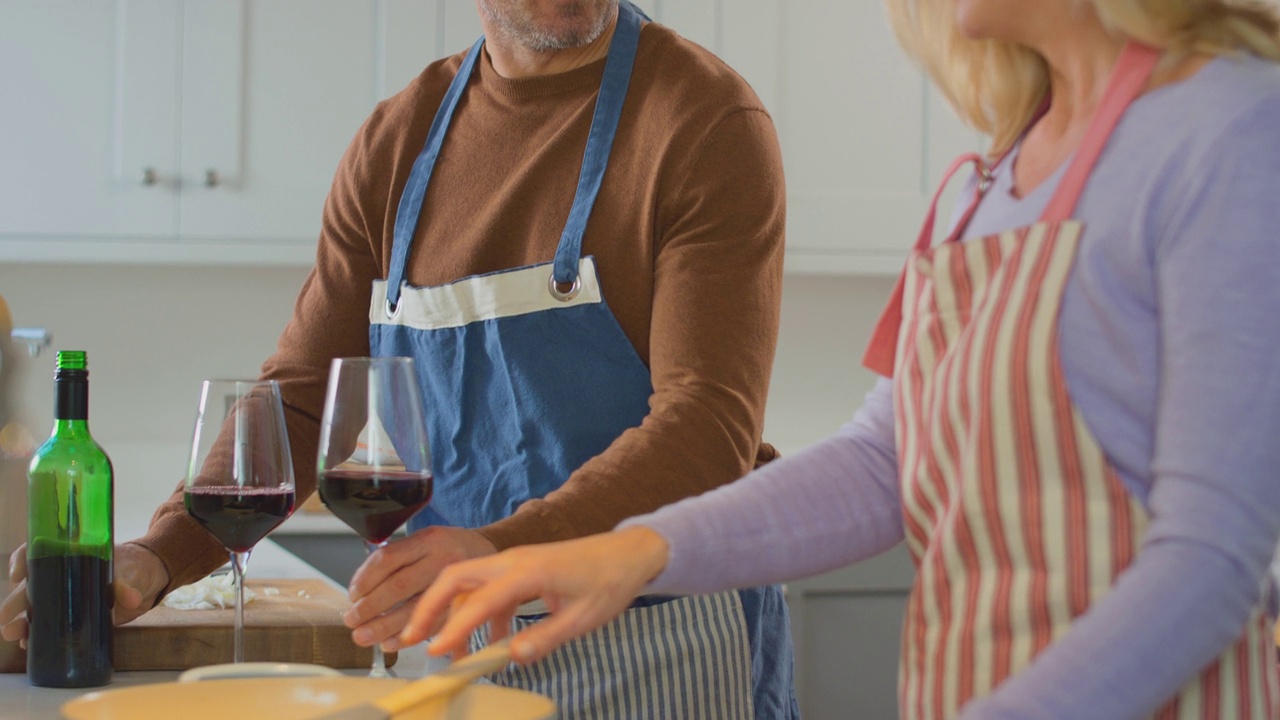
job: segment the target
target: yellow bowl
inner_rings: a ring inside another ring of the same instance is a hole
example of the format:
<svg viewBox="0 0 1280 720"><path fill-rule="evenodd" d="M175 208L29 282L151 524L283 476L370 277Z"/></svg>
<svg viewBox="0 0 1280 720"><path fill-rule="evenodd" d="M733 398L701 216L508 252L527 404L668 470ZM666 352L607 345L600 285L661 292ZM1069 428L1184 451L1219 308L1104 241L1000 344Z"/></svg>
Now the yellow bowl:
<svg viewBox="0 0 1280 720"><path fill-rule="evenodd" d="M69 720L169 720L176 717L186 720L309 720L384 696L408 681L400 679L374 679L358 677L290 677L217 680L182 683L166 683L92 692L61 705L61 714ZM397 715L396 720L491 720L554 720L557 714L554 704L546 697L529 692L486 684L471 684L452 699L446 711L424 707Z"/></svg>

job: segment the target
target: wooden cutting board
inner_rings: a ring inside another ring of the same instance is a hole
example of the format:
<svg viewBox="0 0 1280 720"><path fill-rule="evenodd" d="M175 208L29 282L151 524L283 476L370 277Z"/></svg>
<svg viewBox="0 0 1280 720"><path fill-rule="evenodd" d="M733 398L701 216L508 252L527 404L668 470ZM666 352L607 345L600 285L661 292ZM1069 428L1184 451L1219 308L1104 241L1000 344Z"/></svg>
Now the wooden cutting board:
<svg viewBox="0 0 1280 720"><path fill-rule="evenodd" d="M248 579L245 586L257 594L245 607L245 661L314 663L335 668L364 668L372 663L372 650L354 645L340 615L351 605L344 593L320 579L296 580ZM113 658L116 672L147 670L182 670L206 665L232 662L234 609L176 610L161 605L133 622L116 628ZM11 653L1 672L25 672L25 653ZM396 653L387 653L387 666L394 665ZM266 588L275 588L279 594L266 595ZM5 662L4 653L0 653L0 662Z"/></svg>

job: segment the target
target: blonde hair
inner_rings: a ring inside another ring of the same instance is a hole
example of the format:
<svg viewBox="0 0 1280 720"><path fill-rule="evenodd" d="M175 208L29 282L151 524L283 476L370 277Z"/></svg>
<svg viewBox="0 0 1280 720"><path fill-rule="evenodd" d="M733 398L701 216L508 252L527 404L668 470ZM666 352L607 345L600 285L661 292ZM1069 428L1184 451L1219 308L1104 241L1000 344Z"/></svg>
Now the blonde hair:
<svg viewBox="0 0 1280 720"><path fill-rule="evenodd" d="M1033 116L1048 91L1048 68L1043 58L1028 47L1008 42L964 38L954 23L954 0L886 0L894 31L906 52L919 62L966 122L992 139L992 152L1001 152L1012 145ZM1243 51L1280 62L1280 18L1275 7L1260 0L1076 0L1091 3L1104 25L1118 37L1133 39L1180 56L1192 53L1220 54Z"/></svg>

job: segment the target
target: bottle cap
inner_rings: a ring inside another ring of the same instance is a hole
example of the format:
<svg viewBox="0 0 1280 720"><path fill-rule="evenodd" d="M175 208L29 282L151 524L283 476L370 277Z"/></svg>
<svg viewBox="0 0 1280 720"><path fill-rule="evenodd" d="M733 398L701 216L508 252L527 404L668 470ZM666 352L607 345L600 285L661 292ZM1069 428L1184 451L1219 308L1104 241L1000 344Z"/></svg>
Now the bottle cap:
<svg viewBox="0 0 1280 720"><path fill-rule="evenodd" d="M87 369L87 355L85 351L75 350L63 350L57 352L57 369L62 370L83 370Z"/></svg>

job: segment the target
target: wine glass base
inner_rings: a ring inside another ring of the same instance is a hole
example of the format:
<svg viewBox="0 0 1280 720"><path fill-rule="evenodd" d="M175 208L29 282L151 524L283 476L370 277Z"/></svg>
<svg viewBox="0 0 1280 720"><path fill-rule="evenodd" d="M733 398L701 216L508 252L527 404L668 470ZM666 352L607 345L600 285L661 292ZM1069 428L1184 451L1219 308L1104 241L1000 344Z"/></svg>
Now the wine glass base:
<svg viewBox="0 0 1280 720"><path fill-rule="evenodd" d="M368 677L373 678L395 678L397 677L392 670L385 668L375 668L370 671Z"/></svg>

